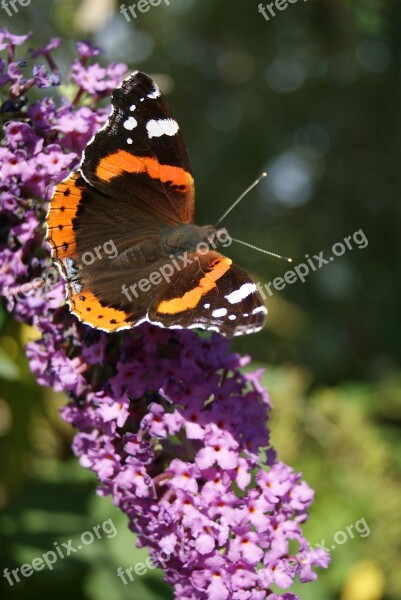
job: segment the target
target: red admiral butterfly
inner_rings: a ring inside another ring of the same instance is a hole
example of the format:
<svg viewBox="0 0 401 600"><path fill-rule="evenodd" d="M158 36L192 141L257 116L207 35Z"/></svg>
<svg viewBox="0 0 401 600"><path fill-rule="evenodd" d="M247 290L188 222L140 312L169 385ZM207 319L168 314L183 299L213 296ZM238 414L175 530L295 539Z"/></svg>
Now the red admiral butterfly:
<svg viewBox="0 0 401 600"><path fill-rule="evenodd" d="M116 331L133 327L145 321L169 328L198 328L217 331L228 336L251 333L262 329L267 311L257 288L245 271L229 259L214 250L225 231L212 226L200 227L194 224L194 184L186 149L178 125L172 116L156 84L146 75L137 71L125 79L112 95L112 113L108 120L87 145L79 168L57 186L51 201L47 217L48 239L56 262L67 283L67 300L73 313L84 323L106 331Z"/></svg>

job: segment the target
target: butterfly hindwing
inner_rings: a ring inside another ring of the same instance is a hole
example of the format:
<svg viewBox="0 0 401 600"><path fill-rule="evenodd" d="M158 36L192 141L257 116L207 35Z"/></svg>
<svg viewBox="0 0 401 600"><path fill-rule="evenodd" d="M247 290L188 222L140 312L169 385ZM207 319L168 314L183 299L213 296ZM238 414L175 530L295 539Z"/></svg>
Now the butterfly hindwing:
<svg viewBox="0 0 401 600"><path fill-rule="evenodd" d="M150 308L148 314L149 320L167 327L198 328L223 332L229 336L242 334L260 330L264 323L267 312L260 294L256 286L245 271L227 257L213 251L203 253L188 253L187 262L191 261L182 271L176 270L168 286L161 289L155 302Z"/></svg>

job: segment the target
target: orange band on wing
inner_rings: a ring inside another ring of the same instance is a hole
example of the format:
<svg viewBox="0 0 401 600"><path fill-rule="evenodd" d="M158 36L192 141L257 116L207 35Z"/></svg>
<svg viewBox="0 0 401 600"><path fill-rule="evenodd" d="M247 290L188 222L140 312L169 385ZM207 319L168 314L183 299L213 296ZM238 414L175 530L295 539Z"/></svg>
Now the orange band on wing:
<svg viewBox="0 0 401 600"><path fill-rule="evenodd" d="M232 263L232 261L227 257L220 257L222 258L215 259L212 264L212 270L203 277L195 288L187 292L181 297L163 301L157 306L157 312L165 314L174 314L188 310L196 307L203 296L215 287L216 287L216 281L222 277L229 269Z"/></svg>
<svg viewBox="0 0 401 600"><path fill-rule="evenodd" d="M72 173L70 177L58 184L51 200L50 205L49 212L47 216L47 224L48 230L47 239L51 245L57 259L62 259L70 256L74 254L76 248L75 237L73 230L73 219L75 218L82 195L82 189L75 184L79 177L79 173Z"/></svg>
<svg viewBox="0 0 401 600"><path fill-rule="evenodd" d="M108 183L125 172L132 173L147 173L151 178L160 180L164 183L170 181L176 186L182 187L176 191L186 193L193 185L193 179L191 174L181 167L160 164L157 159L149 157L138 157L124 150L122 150L101 159L96 169L96 176L101 180Z"/></svg>
<svg viewBox="0 0 401 600"><path fill-rule="evenodd" d="M74 292L72 286L69 286L68 301L72 311L81 320L85 323L95 327L103 329L111 332L128 326L130 323L128 316L124 311L102 305L94 294L88 290L81 291L79 294Z"/></svg>

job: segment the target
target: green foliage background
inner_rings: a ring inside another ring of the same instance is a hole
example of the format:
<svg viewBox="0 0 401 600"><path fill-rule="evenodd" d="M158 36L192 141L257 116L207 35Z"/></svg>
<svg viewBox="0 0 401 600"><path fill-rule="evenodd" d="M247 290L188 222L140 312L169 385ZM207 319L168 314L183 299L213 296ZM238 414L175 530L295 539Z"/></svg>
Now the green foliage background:
<svg viewBox="0 0 401 600"><path fill-rule="evenodd" d="M55 56L65 74L72 59L75 40L89 37L105 48L104 63L117 60L154 75L161 74L168 99L186 139L197 184L197 219L200 224L214 221L257 174L267 168L271 176L225 221L231 235L294 258L294 265L323 250L329 255L332 245L361 228L370 242L364 250L356 248L309 276L304 284L297 282L268 298L269 320L264 333L235 340L234 348L253 357L252 366L266 366L265 381L273 400L272 437L282 459L300 470L317 495L305 530L311 543L333 543L334 535L364 517L371 531L365 539L358 536L333 549L331 567L314 583L296 587L304 600L401 600L401 462L400 277L400 197L401 115L400 110L401 4L395 0L300 0L266 21L258 11L258 1L171 0L127 23L114 0L34 0L11 18L0 8L0 23L18 33L33 30L32 45L38 46L57 34L66 38ZM109 501L95 496L95 478L80 467L69 449L74 432L59 419L58 409L66 399L36 385L26 363L23 346L36 332L15 323L2 310L0 326L0 468L1 598L33 599L50 597L101 600L108 598L150 600L173 597L159 572L151 571L124 587L116 575L117 566L129 567L147 555L136 548L126 520ZM15 568L51 549L55 541L77 540L83 532L111 517L119 532L114 539L105 538L56 564L54 570L37 572L11 589L2 577L3 567ZM284 274L287 265L233 244L228 252L262 283Z"/></svg>

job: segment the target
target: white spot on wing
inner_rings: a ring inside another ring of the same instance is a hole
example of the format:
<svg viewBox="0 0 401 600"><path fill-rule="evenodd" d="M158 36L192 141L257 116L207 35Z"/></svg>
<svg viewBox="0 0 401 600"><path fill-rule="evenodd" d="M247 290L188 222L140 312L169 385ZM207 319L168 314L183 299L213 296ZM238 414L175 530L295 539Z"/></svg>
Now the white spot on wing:
<svg viewBox="0 0 401 600"><path fill-rule="evenodd" d="M238 289L225 296L225 297L229 302L231 304L236 304L240 302L251 294L257 290L256 285L252 283L245 283Z"/></svg>
<svg viewBox="0 0 401 600"><path fill-rule="evenodd" d="M156 99L161 96L161 94L160 90L156 84L154 82L154 86L152 90L147 96L150 99Z"/></svg>
<svg viewBox="0 0 401 600"><path fill-rule="evenodd" d="M137 125L137 121L134 117L130 116L124 123L123 125L125 129L129 130L133 130Z"/></svg>
<svg viewBox="0 0 401 600"><path fill-rule="evenodd" d="M261 305L261 306L255 308L252 312L253 315L260 313L267 314L267 310L265 306Z"/></svg>
<svg viewBox="0 0 401 600"><path fill-rule="evenodd" d="M133 142L132 138L127 138L127 142L128 144L132 144Z"/></svg>
<svg viewBox="0 0 401 600"><path fill-rule="evenodd" d="M134 104L130 106L130 110L133 111L137 110L136 109L136 104L135 106Z"/></svg>
<svg viewBox="0 0 401 600"><path fill-rule="evenodd" d="M205 305L204 303L204 307L205 309L209 309L210 308L210 304L208 303L206 303Z"/></svg>
<svg viewBox="0 0 401 600"><path fill-rule="evenodd" d="M222 317L226 315L227 313L227 309L225 308L219 308L221 309L217 309L212 312L212 317Z"/></svg>
<svg viewBox="0 0 401 600"><path fill-rule="evenodd" d="M172 119L161 119L157 120L151 119L153 120L149 120L146 126L149 138L157 137L161 137L163 135L173 136L178 132L179 127L176 121Z"/></svg>

